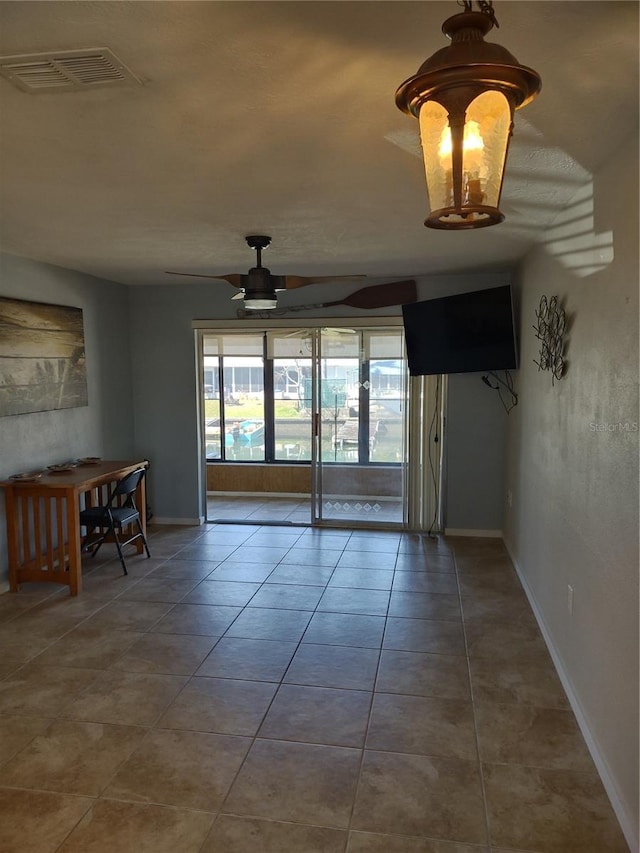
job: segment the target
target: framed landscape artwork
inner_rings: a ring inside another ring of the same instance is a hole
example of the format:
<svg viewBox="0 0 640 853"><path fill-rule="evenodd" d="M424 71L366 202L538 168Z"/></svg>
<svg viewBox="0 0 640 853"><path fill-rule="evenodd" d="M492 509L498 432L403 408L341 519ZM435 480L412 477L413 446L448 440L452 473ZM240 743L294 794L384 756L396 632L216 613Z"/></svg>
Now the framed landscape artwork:
<svg viewBox="0 0 640 853"><path fill-rule="evenodd" d="M4 416L77 407L88 405L82 309L0 297L0 416Z"/></svg>

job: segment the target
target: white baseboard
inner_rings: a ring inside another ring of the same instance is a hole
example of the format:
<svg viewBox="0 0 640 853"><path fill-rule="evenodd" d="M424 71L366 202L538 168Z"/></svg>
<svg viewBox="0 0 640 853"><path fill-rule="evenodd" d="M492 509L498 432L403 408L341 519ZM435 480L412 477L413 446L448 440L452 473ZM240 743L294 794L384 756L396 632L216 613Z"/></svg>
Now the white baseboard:
<svg viewBox="0 0 640 853"><path fill-rule="evenodd" d="M503 534L501 530L485 530L467 529L445 528L445 536L473 537L484 538L502 538Z"/></svg>
<svg viewBox="0 0 640 853"><path fill-rule="evenodd" d="M166 525L189 526L199 526L203 524L205 520L204 517L194 518L183 518L161 517L153 516L150 522L151 524Z"/></svg>
<svg viewBox="0 0 640 853"><path fill-rule="evenodd" d="M524 590L537 622L580 729L629 847L632 852L640 849L640 839L637 835L637 830L605 757L589 726L587 718L572 685L571 680L555 647L541 612L521 568L515 559L511 545L505 539L505 545Z"/></svg>

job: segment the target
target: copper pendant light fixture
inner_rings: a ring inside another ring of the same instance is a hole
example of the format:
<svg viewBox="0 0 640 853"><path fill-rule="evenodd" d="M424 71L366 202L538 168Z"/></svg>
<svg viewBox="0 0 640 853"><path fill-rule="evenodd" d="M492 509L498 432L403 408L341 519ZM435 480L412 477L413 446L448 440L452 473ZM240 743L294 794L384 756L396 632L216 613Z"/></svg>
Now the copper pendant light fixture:
<svg viewBox="0 0 640 853"><path fill-rule="evenodd" d="M484 37L496 24L492 2L475 2L478 10L474 11L472 2L464 0L464 11L447 19L441 29L452 40L450 45L438 51L423 63L416 74L404 82L396 91L396 103L399 109L418 118L431 211L424 224L428 227L455 230L484 227L500 223L505 217L498 208L510 136L512 132L514 111L533 100L541 89L541 77L533 70L519 64L515 57L500 45L485 42Z"/></svg>

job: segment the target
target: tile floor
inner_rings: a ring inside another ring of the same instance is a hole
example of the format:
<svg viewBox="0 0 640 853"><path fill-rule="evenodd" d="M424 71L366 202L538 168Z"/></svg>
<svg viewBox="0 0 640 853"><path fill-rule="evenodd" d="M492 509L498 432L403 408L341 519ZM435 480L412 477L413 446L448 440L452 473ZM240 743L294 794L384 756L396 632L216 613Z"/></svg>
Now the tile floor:
<svg viewBox="0 0 640 853"><path fill-rule="evenodd" d="M157 528L150 537L152 559L129 557L130 575L124 578L109 546L86 566L83 594L74 600L56 586L26 584L18 595L0 595L0 849L5 853L485 853L622 853L627 849L506 552L499 541L433 539L413 534L220 524L197 529Z"/></svg>
<svg viewBox="0 0 640 853"><path fill-rule="evenodd" d="M221 494L207 494L207 517L209 521L223 520L228 521L251 521L257 523L261 521L308 525L311 519L311 505L310 498L302 496L277 498L272 496L262 496L258 498L244 495Z"/></svg>
<svg viewBox="0 0 640 853"><path fill-rule="evenodd" d="M220 493L215 495L207 495L207 518L211 521L222 520L227 521L278 522L308 525L311 520L311 499L303 496L285 497L264 496L256 497ZM349 499L331 497L324 501L323 516L325 520L350 522L361 518L366 521L401 524L403 520L403 507L402 500L389 498L381 499L372 499L365 497Z"/></svg>

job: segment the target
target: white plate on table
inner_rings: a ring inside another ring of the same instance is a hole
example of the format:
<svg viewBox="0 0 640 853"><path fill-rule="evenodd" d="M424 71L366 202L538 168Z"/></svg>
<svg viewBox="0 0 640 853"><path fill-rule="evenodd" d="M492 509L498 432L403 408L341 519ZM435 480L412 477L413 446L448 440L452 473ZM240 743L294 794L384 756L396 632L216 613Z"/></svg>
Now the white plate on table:
<svg viewBox="0 0 640 853"><path fill-rule="evenodd" d="M10 476L9 479L16 482L25 482L25 483L38 481L42 476L42 472L26 472L15 474Z"/></svg>

